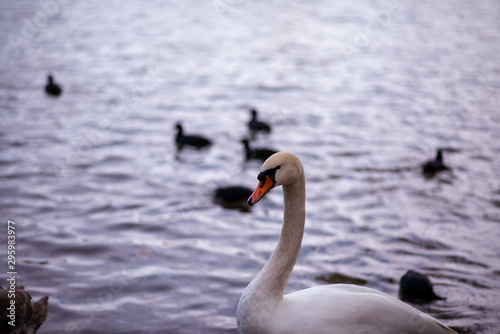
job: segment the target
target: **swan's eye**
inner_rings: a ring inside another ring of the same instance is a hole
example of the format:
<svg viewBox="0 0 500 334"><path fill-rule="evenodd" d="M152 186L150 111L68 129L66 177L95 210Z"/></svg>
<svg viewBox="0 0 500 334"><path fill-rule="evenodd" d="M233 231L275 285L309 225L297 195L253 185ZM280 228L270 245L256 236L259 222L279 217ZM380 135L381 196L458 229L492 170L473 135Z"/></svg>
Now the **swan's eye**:
<svg viewBox="0 0 500 334"><path fill-rule="evenodd" d="M268 169L260 173L259 174L257 178L260 181L264 181L266 176L274 183L272 184L276 183L275 178L276 171L282 167L279 165L271 169Z"/></svg>

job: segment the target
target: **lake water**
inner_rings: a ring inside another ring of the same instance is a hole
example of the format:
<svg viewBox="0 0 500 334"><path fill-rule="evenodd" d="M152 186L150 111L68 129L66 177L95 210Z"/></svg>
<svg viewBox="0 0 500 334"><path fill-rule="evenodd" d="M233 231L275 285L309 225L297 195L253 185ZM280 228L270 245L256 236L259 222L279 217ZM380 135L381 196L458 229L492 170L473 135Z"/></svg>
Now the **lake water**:
<svg viewBox="0 0 500 334"><path fill-rule="evenodd" d="M282 216L282 191L276 188L247 213L214 206L208 194L218 185L239 184L254 188L261 163L244 161L240 140L247 135L248 108L259 108L261 117L274 125L272 134L257 136L253 144L297 153L306 169L307 215L303 247L286 291L292 291L329 282L354 282L397 296L398 280L409 268L427 274L444 300L417 306L461 333L500 333L500 3L496 1L371 1L283 0L246 2L239 0L182 1L106 1L20 0L0 3L1 54L0 71L0 211L2 244L6 242L7 220L16 222L17 283L25 286L35 299L49 294L49 316L38 333L236 333L235 311L242 291L267 260L278 241ZM186 132L205 134L215 142L209 150L175 152L174 124L182 120ZM434 156L439 146L452 170L428 179L422 176L419 165ZM60 98L47 97L42 89L50 72L65 90ZM2 275L7 272L7 256L3 245Z"/></svg>

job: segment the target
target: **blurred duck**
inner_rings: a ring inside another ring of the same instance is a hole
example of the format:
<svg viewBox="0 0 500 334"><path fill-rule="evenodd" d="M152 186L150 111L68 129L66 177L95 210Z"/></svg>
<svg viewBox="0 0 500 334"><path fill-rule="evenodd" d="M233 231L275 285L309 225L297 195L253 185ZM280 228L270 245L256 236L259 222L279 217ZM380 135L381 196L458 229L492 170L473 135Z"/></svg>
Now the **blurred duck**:
<svg viewBox="0 0 500 334"><path fill-rule="evenodd" d="M252 117L251 115L251 119L247 124L251 132L259 132L259 131L268 133L271 132L271 126L265 122L257 120L257 112L254 108L250 110Z"/></svg>
<svg viewBox="0 0 500 334"><path fill-rule="evenodd" d="M434 300L439 300L446 299L435 294L432 284L428 277L418 272L411 270L409 270L401 277L400 282L399 294L401 299L404 300L415 303L426 303L430 302Z"/></svg>
<svg viewBox="0 0 500 334"><path fill-rule="evenodd" d="M48 75L48 82L45 88L46 93L53 96L58 96L62 93L62 89L58 84L54 82L53 77L50 75Z"/></svg>
<svg viewBox="0 0 500 334"><path fill-rule="evenodd" d="M244 139L240 141L243 143L245 151L246 160L259 160L264 161L272 155L278 152L276 151L271 149L259 147L260 148L250 148L248 139Z"/></svg>
<svg viewBox="0 0 500 334"><path fill-rule="evenodd" d="M441 171L447 170L451 169L445 165L443 161L443 157L442 150L438 148L437 153L435 160L431 160L422 165L422 170L424 174L434 174Z"/></svg>
<svg viewBox="0 0 500 334"><path fill-rule="evenodd" d="M181 149L185 146L189 146L197 148L202 148L210 146L212 143L210 140L202 136L198 135L184 135L182 124L178 123L176 125L177 131L176 139L177 149Z"/></svg>
<svg viewBox="0 0 500 334"><path fill-rule="evenodd" d="M249 210L249 206L247 201L253 191L251 189L241 186L229 186L225 187L220 187L214 190L213 198L214 202L220 205L225 208L232 209Z"/></svg>
<svg viewBox="0 0 500 334"><path fill-rule="evenodd" d="M12 298L10 290L5 289L0 286L0 333L5 334L34 334L47 318L48 312L48 296L43 297L36 302L32 302L31 296L22 286L15 288L15 298ZM15 300L15 308L14 319L15 326L10 325L9 322L13 319L10 317L11 311L8 310L11 300Z"/></svg>

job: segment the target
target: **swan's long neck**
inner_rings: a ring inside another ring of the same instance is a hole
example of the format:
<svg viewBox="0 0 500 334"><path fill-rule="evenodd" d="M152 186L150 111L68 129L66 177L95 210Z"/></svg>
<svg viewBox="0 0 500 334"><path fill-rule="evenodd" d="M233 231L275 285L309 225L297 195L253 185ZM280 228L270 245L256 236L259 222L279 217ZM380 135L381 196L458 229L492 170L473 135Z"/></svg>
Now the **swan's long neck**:
<svg viewBox="0 0 500 334"><path fill-rule="evenodd" d="M301 245L304 230L305 218L305 187L304 174L295 183L283 186L284 200L284 220L278 245L270 258L261 271L255 278L250 285L253 290L253 293L257 298L261 297L268 300L279 301L282 297L291 273L298 257Z"/></svg>

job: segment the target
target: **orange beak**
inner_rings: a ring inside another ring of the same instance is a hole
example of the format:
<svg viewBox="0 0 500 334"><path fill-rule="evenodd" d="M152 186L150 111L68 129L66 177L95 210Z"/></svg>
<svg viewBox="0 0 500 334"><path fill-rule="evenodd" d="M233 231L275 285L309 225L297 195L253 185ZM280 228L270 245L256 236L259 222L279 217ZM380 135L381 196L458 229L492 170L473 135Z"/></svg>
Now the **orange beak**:
<svg viewBox="0 0 500 334"><path fill-rule="evenodd" d="M247 203L251 206L258 202L274 185L274 183L268 175L266 175L264 179L259 184L259 185L253 193L249 198Z"/></svg>

